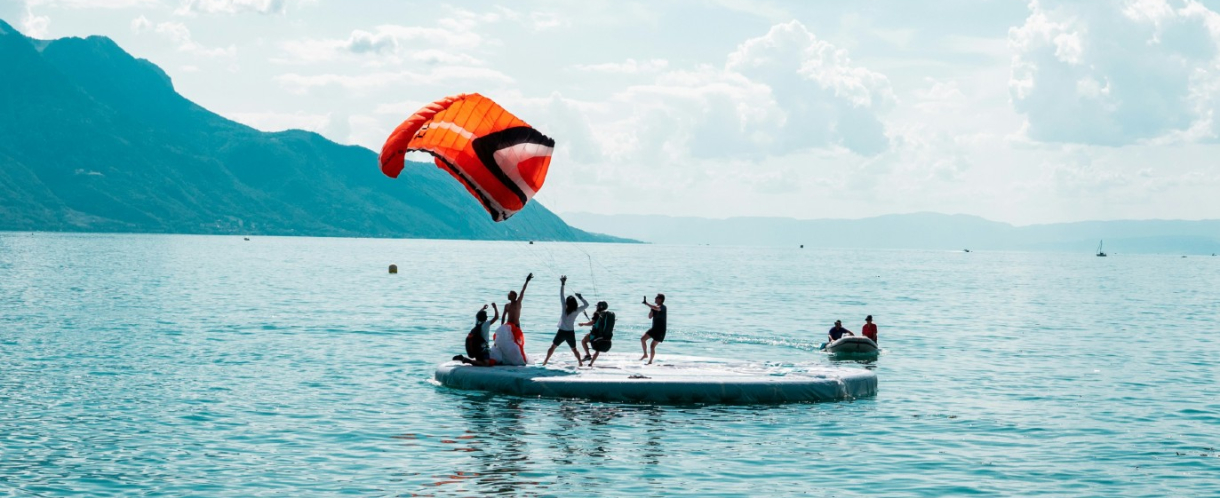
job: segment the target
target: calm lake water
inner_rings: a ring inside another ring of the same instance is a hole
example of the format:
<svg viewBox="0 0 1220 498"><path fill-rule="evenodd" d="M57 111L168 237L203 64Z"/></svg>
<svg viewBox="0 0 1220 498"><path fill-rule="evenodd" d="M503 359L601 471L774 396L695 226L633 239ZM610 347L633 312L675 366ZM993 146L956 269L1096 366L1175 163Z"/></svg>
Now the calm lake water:
<svg viewBox="0 0 1220 498"><path fill-rule="evenodd" d="M534 495L885 495L1218 496L1220 486L1220 258L1086 254L820 250L629 245L291 238L0 233L0 496L378 496L511 494ZM532 271L538 276L527 291L523 321L530 356L544 355L558 317L558 275L569 274L569 290L609 301L620 317L614 351L633 351L648 319L639 298L664 291L669 299L669 339L658 351L763 361L833 363L815 350L836 318L857 332L867 313L879 322L884 353L873 363L843 362L843 368L873 368L879 377L879 396L849 402L776 406L650 406L518 398L448 390L429 383L435 365L462 350L462 340L482 302L500 301Z"/></svg>

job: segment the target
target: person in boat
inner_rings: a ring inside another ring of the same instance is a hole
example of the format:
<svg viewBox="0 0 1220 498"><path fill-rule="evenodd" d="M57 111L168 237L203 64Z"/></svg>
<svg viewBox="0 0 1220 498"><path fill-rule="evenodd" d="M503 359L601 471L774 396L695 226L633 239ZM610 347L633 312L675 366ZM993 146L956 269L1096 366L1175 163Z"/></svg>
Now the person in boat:
<svg viewBox="0 0 1220 498"><path fill-rule="evenodd" d="M521 305L528 285L534 275L530 273L527 277L519 293L515 291L509 291L508 296L509 303L505 304L502 319L502 324L497 330L493 339L494 343L490 351L490 356L498 365L523 366L527 364L527 358L524 348L524 336L520 326Z"/></svg>
<svg viewBox="0 0 1220 498"><path fill-rule="evenodd" d="M456 355L453 360L477 366L494 366L496 362L490 356L490 327L501 317L496 304L492 302L491 306L495 314L489 321L486 311L488 305L484 305L482 309L476 313L476 324L467 335L465 342L466 356Z"/></svg>
<svg viewBox="0 0 1220 498"><path fill-rule="evenodd" d="M588 307L588 303L579 292L571 296L567 296L565 292L567 276L561 276L560 301L562 307L558 330L543 362L543 367L547 364L555 350L560 344L566 342L578 361L578 366L583 366L583 361L576 347L575 332L575 321ZM577 305L577 299L581 301Z"/></svg>
<svg viewBox="0 0 1220 498"><path fill-rule="evenodd" d="M599 301L591 321L581 325L592 325L591 333L587 334L582 342L586 353L585 359L591 368L601 352L609 352L612 346L613 331L615 316L613 312L608 310L608 304L604 301ZM594 352L592 356L588 356L591 344Z"/></svg>
<svg viewBox="0 0 1220 498"><path fill-rule="evenodd" d="M644 353L640 360L648 359L648 364L652 364L655 357L655 349L657 345L665 340L666 333L667 311L664 294L658 293L654 299L654 303L648 303L645 296L643 303L650 308L649 317L652 321L652 326L641 338L641 343ZM650 338L652 341L651 348L647 345Z"/></svg>
<svg viewBox="0 0 1220 498"><path fill-rule="evenodd" d="M866 323L862 326L862 335L867 338L878 344L877 325L873 323L873 317L869 315L865 319Z"/></svg>
<svg viewBox="0 0 1220 498"><path fill-rule="evenodd" d="M828 334L829 339L828 343L832 343L845 335L854 336L854 333L843 327L840 320L836 320L834 328L831 328Z"/></svg>

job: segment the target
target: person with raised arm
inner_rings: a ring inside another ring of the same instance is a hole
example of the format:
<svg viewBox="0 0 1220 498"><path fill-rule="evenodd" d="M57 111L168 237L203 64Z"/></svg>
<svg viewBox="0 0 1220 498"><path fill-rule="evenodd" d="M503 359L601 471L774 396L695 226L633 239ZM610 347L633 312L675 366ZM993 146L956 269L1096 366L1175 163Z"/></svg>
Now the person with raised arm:
<svg viewBox="0 0 1220 498"><path fill-rule="evenodd" d="M561 315L558 325L558 330L543 362L543 366L547 365L556 348L562 343L566 342L576 358L579 366L583 366L583 361L576 347L575 332L575 321L588 307L588 303L579 292L571 296L567 296L565 292L567 276L560 277L561 284L560 291ZM578 297L580 301L579 307L577 303Z"/></svg>
<svg viewBox="0 0 1220 498"><path fill-rule="evenodd" d="M531 272L527 277L519 293L515 291L509 291L508 296L509 301L504 307L503 319L504 323L497 329L494 339L494 346L491 351L491 357L498 364L513 366L523 366L527 364L527 358L524 348L524 336L520 326L521 305L529 282L534 277Z"/></svg>
<svg viewBox="0 0 1220 498"><path fill-rule="evenodd" d="M653 304L648 303L645 296L642 303L650 308L649 317L652 321L652 326L641 338L641 343L644 354L639 360L648 359L648 364L652 364L655 357L655 350L657 345L665 340L666 332L667 310L664 294L659 293L655 296ZM650 339L652 340L651 348L647 345Z"/></svg>

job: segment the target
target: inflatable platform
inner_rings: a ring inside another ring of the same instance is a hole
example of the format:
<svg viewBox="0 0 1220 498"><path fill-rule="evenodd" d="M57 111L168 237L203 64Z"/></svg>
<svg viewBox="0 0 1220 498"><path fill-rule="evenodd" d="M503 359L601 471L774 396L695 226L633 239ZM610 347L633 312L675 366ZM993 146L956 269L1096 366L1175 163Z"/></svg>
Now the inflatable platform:
<svg viewBox="0 0 1220 498"><path fill-rule="evenodd" d="M529 397L577 398L606 401L676 404L760 404L838 401L873 396L877 393L877 375L869 370L812 364L772 364L687 356L658 355L653 365L644 365L637 354L602 354L594 367L577 368L573 360L552 363L546 367L535 365L516 367L479 367L450 362L439 365L434 373L436 382L449 388L483 391Z"/></svg>

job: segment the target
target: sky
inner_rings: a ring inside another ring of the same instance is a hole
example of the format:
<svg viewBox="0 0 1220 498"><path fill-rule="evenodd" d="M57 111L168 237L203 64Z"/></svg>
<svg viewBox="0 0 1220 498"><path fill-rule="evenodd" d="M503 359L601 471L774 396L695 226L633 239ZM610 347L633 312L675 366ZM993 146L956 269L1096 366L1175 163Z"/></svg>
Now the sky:
<svg viewBox="0 0 1220 498"><path fill-rule="evenodd" d="M391 130L423 104L457 93L477 92L490 97L558 142L547 183L536 198L555 211L717 217L853 218L924 211L970 214L1017 224L1106 219L1220 219L1220 0L1036 1L956 0L834 2L745 0L439 2L296 0L0 0L0 17L34 38L103 35L165 69L182 95L221 115L263 130L307 129L336 141L379 149Z"/></svg>

